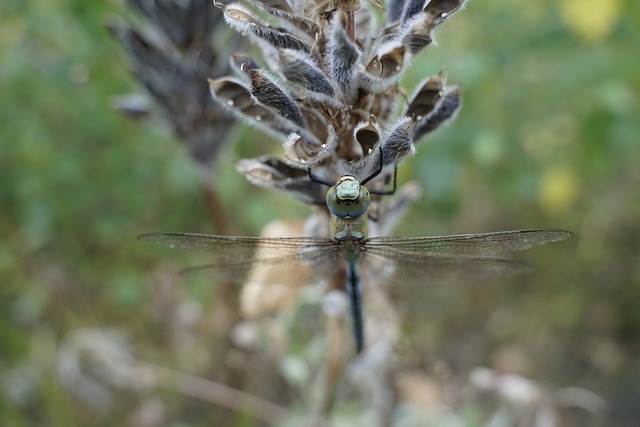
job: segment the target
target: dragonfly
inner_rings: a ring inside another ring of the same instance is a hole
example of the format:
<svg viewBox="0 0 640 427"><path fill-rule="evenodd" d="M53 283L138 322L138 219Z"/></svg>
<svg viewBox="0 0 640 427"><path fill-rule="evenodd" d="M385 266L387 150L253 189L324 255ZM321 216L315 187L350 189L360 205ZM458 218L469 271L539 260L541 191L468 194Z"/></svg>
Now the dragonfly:
<svg viewBox="0 0 640 427"><path fill-rule="evenodd" d="M341 275L349 302L351 321L356 352L361 353L365 346L365 337L362 296L361 271L367 269L378 272L394 283L424 285L441 280L472 278L480 279L529 271L529 265L520 261L496 256L570 238L574 233L559 229L533 229L428 237L398 237L390 236L368 237L368 210L372 194L391 194L395 189L395 170L392 191L369 190L365 185L382 171L382 152L380 167L361 182L353 175L343 175L334 184L313 175L309 168L309 178L313 181L328 186L325 202L330 215L329 237L287 237L277 238L210 235L190 233L156 232L140 235L138 239L178 249L207 254L213 260L210 264L194 267L186 270L209 270L228 279L237 280L257 265L271 267L308 265L325 277L329 274Z"/></svg>

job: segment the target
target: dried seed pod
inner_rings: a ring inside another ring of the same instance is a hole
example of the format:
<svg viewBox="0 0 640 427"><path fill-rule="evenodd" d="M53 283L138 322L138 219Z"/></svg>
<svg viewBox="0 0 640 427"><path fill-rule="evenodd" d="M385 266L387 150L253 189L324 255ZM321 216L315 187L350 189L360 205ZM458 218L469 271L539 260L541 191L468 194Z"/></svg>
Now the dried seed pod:
<svg viewBox="0 0 640 427"><path fill-rule="evenodd" d="M285 154L285 158L299 167L305 167L314 166L324 161L328 158L333 155L337 144L337 137L331 126L329 126L329 136L326 142L322 144L313 143L305 139L297 133L291 133L285 142L284 146Z"/></svg>
<svg viewBox="0 0 640 427"><path fill-rule="evenodd" d="M357 46L349 38L345 32L339 19L333 19L332 26L328 49L329 50L328 57L331 78L335 81L342 93L344 102L347 103L352 97L355 89L354 84L354 80L357 66L360 56L360 52Z"/></svg>
<svg viewBox="0 0 640 427"><path fill-rule="evenodd" d="M425 3L427 3L431 0L407 0L404 5L401 20L402 23L406 23L407 21L423 11L426 6Z"/></svg>
<svg viewBox="0 0 640 427"><path fill-rule="evenodd" d="M301 109L304 119L306 125L305 130L306 131L305 136L308 139L314 139L326 143L329 137L329 131L330 127L326 119L319 111L308 106L302 105ZM308 135L313 135L313 138Z"/></svg>
<svg viewBox="0 0 640 427"><path fill-rule="evenodd" d="M322 154L326 154L325 145L314 145L305 140L299 135L295 133L291 133L288 139L286 140L284 145L285 149L285 158L299 164L312 166L317 163L319 158Z"/></svg>
<svg viewBox="0 0 640 427"><path fill-rule="evenodd" d="M335 108L339 108L343 106L335 96L335 91L331 83L325 76L323 70L318 67L309 56L292 50L281 50L279 55L280 63L280 71L289 83L294 84L303 98L310 98Z"/></svg>
<svg viewBox="0 0 640 427"><path fill-rule="evenodd" d="M424 116L416 123L413 136L416 141L426 134L433 131L446 122L452 119L460 106L460 90L458 86L456 86L448 90L445 90L442 96L438 101L431 112Z"/></svg>
<svg viewBox="0 0 640 427"><path fill-rule="evenodd" d="M403 67L405 50L405 46L401 44L397 44L386 44L381 47L374 58L368 63L365 69L371 75L385 79L396 76L400 72Z"/></svg>
<svg viewBox="0 0 640 427"><path fill-rule="evenodd" d="M263 23L248 10L239 4L233 4L225 6L218 4L217 6L223 11L225 20L230 26L244 35L249 37L255 42L259 44L266 49L274 48L279 49L294 49L309 52L309 46L299 38L289 33L270 28Z"/></svg>
<svg viewBox="0 0 640 427"><path fill-rule="evenodd" d="M402 158L408 155L413 155L415 151L413 136L413 120L408 117L402 117L391 125L389 129L383 132L381 141L378 145L382 152L383 168L397 164ZM367 176L374 172L379 167L380 161L380 149L368 150L360 160L348 163L348 173Z"/></svg>
<svg viewBox="0 0 640 427"><path fill-rule="evenodd" d="M212 96L225 106L237 108L241 111L251 106L255 105L249 93L249 89L235 79L226 78L214 79L216 80L210 79L208 80Z"/></svg>
<svg viewBox="0 0 640 427"><path fill-rule="evenodd" d="M363 75L363 86L368 90L374 93L381 93L386 91L396 84L407 67L409 60L409 56L405 45L400 42L395 41L391 41L381 45L377 50L376 54L365 67L365 72Z"/></svg>
<svg viewBox="0 0 640 427"><path fill-rule="evenodd" d="M231 56L231 69L238 71L241 69L242 64L247 64L249 68L254 69L258 69L262 68L259 63L255 60L249 55L243 52L233 52Z"/></svg>
<svg viewBox="0 0 640 427"><path fill-rule="evenodd" d="M276 118L273 112L262 106L255 103L251 97L249 89L236 79L228 78L221 78L216 80L208 79L212 99L237 118L268 133L277 138L283 138L285 134L281 133L276 122Z"/></svg>
<svg viewBox="0 0 640 427"><path fill-rule="evenodd" d="M354 140L360 145L362 153L366 155L370 154L380 144L380 128L375 116L370 116L369 121L358 123L354 129Z"/></svg>
<svg viewBox="0 0 640 427"><path fill-rule="evenodd" d="M425 13L431 15L437 21L437 25L443 22L456 12L461 9L465 2L465 0L409 0L405 3L402 15L402 22L405 23L419 13Z"/></svg>
<svg viewBox="0 0 640 427"><path fill-rule="evenodd" d="M310 36L313 36L320 31L318 25L313 21L296 14L292 13L286 2L278 5L276 4L267 5L257 0L247 0L252 6L271 15L279 20L288 29L292 31L301 30Z"/></svg>
<svg viewBox="0 0 640 427"><path fill-rule="evenodd" d="M440 25L442 23L463 7L465 0L430 0L425 6L423 12L428 14L432 16L436 22L436 25Z"/></svg>
<svg viewBox="0 0 640 427"><path fill-rule="evenodd" d="M425 116L431 112L442 97L443 82L443 78L441 74L439 74L429 78L422 82L419 89L412 98L406 111L405 116L414 117L416 121L420 121Z"/></svg>
<svg viewBox="0 0 640 427"><path fill-rule="evenodd" d="M422 13L417 16L406 24L406 28L402 37L402 42L409 47L409 50L412 56L414 56L427 46L431 44L433 41L431 34L435 25L434 17L430 14Z"/></svg>
<svg viewBox="0 0 640 427"><path fill-rule="evenodd" d="M409 1L405 6L402 19L402 31L397 35L407 47L413 57L427 46L433 43L432 33L435 27L441 24L449 18L464 5L464 0L444 0L428 1L418 0L414 2ZM420 11L420 3L425 5Z"/></svg>
<svg viewBox="0 0 640 427"><path fill-rule="evenodd" d="M270 77L263 71L259 69L251 69L247 64L243 64L240 69L251 83L250 92L254 100L259 104L264 106L274 112L285 121L289 121L300 127L304 127L304 121L300 110L297 104L287 92L283 89Z"/></svg>
<svg viewBox="0 0 640 427"><path fill-rule="evenodd" d="M324 200L324 188L310 181L308 177L308 171L306 166L302 168L295 167L275 156L268 155L253 159L243 159L236 163L236 169L246 177L251 183L260 187L282 191L295 197L305 203L317 203Z"/></svg>
<svg viewBox="0 0 640 427"><path fill-rule="evenodd" d="M394 164L401 160L404 156L415 154L414 137L414 121L409 117L403 116L395 124L391 126L389 132L384 135L381 145L382 153L384 157L384 165Z"/></svg>

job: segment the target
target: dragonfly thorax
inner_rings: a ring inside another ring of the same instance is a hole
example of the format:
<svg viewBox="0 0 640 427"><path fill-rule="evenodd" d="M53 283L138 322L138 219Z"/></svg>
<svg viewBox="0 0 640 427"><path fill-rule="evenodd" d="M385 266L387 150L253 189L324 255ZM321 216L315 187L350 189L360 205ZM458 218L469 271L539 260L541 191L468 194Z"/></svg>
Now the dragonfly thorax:
<svg viewBox="0 0 640 427"><path fill-rule="evenodd" d="M366 213L370 203L370 194L366 187L362 186L354 176L347 175L341 177L334 186L330 187L327 192L326 199L327 206L330 212L337 217L346 218L354 218L359 217Z"/></svg>

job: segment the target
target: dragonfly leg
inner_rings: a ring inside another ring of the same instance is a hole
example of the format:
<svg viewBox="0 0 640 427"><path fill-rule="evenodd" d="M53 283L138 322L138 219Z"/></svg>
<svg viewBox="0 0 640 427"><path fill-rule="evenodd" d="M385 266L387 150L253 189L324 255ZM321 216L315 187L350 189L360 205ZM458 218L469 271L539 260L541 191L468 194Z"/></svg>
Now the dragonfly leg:
<svg viewBox="0 0 640 427"><path fill-rule="evenodd" d="M392 182L393 182L393 186L391 190L369 190L370 194L377 195L391 195L395 194L396 190L397 180L397 164L398 163L394 164L394 170Z"/></svg>
<svg viewBox="0 0 640 427"><path fill-rule="evenodd" d="M369 176L360 182L361 185L364 185L372 179L379 175L382 172L384 164L384 157L383 152L381 146L379 149L379 165L377 169ZM379 195L390 195L394 194L396 190L397 174L397 163L394 164L393 183L393 188L390 190L369 190L370 194Z"/></svg>
<svg viewBox="0 0 640 427"><path fill-rule="evenodd" d="M311 182L313 182L321 184L326 186L331 187L335 185L335 183L330 182L313 174L311 170L311 167L308 167L308 176Z"/></svg>

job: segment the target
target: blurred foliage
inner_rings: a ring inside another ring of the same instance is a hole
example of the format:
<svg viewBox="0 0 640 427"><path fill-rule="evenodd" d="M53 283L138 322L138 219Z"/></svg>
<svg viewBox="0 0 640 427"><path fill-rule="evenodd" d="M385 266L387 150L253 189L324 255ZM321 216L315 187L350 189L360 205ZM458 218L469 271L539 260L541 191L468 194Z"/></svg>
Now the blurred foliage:
<svg viewBox="0 0 640 427"><path fill-rule="evenodd" d="M419 179L425 194L397 233L425 235L546 227L567 228L578 233L573 243L546 247L526 256L538 269L536 274L483 287L435 290L407 302L406 330L410 338L408 350L430 372L444 361L453 374L463 376L472 367L482 365L523 374L547 384L583 386L605 397L612 404L607 425L635 425L640 417L640 301L640 60L640 6L633 0L475 1L437 34L439 45L425 52L406 78L406 88L441 69L463 86L463 109L453 124L420 145L416 158L401 165L400 180ZM91 2L76 0L24 1L10 0L0 3L0 198L0 424L10 426L145 425L135 421L142 410L162 398L167 419L177 426L211 425L211 405L170 393L127 392L116 396L117 411L100 411L67 394L56 377L56 355L68 331L89 326L119 330L135 343L138 357L177 369L205 373L217 369L207 365L210 329L193 326L188 340L176 346L162 313L157 283L176 274L194 258L138 244L134 236L152 230L210 232L198 176L188 156L161 122L133 123L110 109L110 97L135 89L121 51L104 27L111 14L126 15L121 1ZM256 235L262 226L276 218L304 218L308 210L281 196L252 188L233 171L232 160L281 149L252 130L240 130L235 148L222 151L218 185L234 234ZM216 289L190 279L166 298L188 301L206 312L216 297ZM276 386L262 384L266 389L286 403L286 394ZM250 416L237 415L234 425L253 425Z"/></svg>

